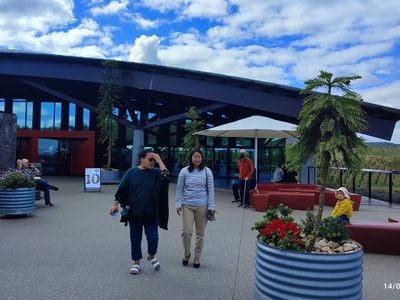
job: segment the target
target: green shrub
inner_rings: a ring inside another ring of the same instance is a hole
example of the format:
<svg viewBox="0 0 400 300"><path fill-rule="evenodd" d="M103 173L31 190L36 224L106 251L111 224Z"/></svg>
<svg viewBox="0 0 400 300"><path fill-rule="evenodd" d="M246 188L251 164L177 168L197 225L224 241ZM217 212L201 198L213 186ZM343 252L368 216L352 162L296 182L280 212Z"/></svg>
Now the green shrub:
<svg viewBox="0 0 400 300"><path fill-rule="evenodd" d="M15 170L11 169L0 174L0 189L5 189L30 188L35 187L35 183L31 177L26 171L20 170Z"/></svg>
<svg viewBox="0 0 400 300"><path fill-rule="evenodd" d="M335 218L331 217L330 217L323 219L321 222L318 236L321 238L324 238L329 241L338 242L345 240L347 240L349 236L348 232L343 223Z"/></svg>

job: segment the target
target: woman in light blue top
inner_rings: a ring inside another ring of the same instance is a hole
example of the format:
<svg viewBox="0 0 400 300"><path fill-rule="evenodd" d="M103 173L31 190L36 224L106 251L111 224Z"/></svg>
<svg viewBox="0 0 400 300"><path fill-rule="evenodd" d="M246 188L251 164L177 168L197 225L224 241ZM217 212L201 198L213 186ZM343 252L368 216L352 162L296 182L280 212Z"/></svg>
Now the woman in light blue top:
<svg viewBox="0 0 400 300"><path fill-rule="evenodd" d="M203 155L200 150L196 149L191 151L189 158L189 166L183 168L180 172L178 178L176 194L176 206L177 214L182 216L182 232L181 236L184 249L184 257L181 263L185 266L188 265L191 254L191 239L193 232L193 225L195 225L196 234L193 267L200 268L200 258L203 246L205 230L208 214L212 220L215 214L214 191L214 181L212 171L203 165Z"/></svg>

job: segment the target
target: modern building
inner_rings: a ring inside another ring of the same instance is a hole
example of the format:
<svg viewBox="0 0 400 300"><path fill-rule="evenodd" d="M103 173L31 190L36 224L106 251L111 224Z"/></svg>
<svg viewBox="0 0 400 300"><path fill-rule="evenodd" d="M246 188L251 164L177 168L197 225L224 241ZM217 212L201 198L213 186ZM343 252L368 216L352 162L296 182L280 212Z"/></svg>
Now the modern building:
<svg viewBox="0 0 400 300"><path fill-rule="evenodd" d="M124 170L130 166L132 147L153 147L159 152L175 176L179 169L182 138L185 133L183 126L186 121L186 113L189 107L195 106L209 128L253 115L260 115L281 121L296 124L302 100L296 88L241 78L148 64L119 62L123 96L114 111L117 124L113 166ZM0 52L0 111L17 115L17 157L25 157L42 163L44 173L58 175L82 175L85 167L103 166L105 147L99 143L96 122L96 106L98 102L98 91L103 79L104 68L101 59L96 59L16 52ZM232 138L207 138L203 142L207 163L213 170L216 178L227 179L236 178L235 166L239 149L245 148L253 155L254 139ZM369 127L364 134L390 140L396 123L400 118L400 110L363 102ZM285 140L264 139L258 142L259 162L257 167L259 180L268 180L275 165L284 160L283 151Z"/></svg>

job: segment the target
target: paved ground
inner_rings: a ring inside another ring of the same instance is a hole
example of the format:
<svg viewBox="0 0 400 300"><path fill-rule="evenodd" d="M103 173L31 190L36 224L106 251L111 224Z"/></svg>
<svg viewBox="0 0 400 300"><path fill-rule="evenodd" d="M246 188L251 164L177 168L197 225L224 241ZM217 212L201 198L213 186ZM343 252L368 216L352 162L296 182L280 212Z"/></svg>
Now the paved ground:
<svg viewBox="0 0 400 300"><path fill-rule="evenodd" d="M206 240L200 269L181 266L182 252L180 237L180 217L175 214L174 207L175 184L171 184L170 193L170 223L168 231L160 230L160 244L158 256L162 266L159 272L153 271L149 263L144 260L141 274L134 276L129 274L130 256L128 228L109 216L108 212L117 186L111 185L103 186L101 192L83 192L83 179L75 177L56 177L47 179L60 187L60 191L51 193L55 207L44 207L44 200L37 202L37 208L32 217L17 219L0 218L0 299L140 299L144 300L161 299L232 299L237 300L252 299L254 287L255 232L250 230L253 223L260 218L262 214L251 209L239 209L231 201L231 191L221 189L216 191L217 210L216 221L208 224L206 232ZM385 290L385 283L400 283L400 256L364 254L364 299L377 300L400 299L400 290ZM362 220L368 219L385 222L388 216L396 215L400 217L400 208L386 205L369 204L366 200L353 219ZM303 216L304 212L296 211L295 216ZM331 209L327 208L324 213L329 214Z"/></svg>

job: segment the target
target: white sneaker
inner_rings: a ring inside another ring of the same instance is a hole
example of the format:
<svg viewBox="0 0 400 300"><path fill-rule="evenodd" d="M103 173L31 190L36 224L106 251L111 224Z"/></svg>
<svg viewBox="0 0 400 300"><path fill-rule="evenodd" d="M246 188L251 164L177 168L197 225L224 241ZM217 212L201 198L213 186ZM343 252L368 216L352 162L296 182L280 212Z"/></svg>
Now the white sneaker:
<svg viewBox="0 0 400 300"><path fill-rule="evenodd" d="M140 265L134 264L130 269L130 274L136 275L139 274L140 270Z"/></svg>
<svg viewBox="0 0 400 300"><path fill-rule="evenodd" d="M156 257L153 257L151 260L150 257L147 257L147 259L152 265L154 270L157 271L160 269L160 264Z"/></svg>

